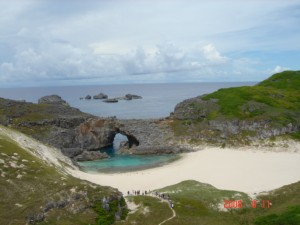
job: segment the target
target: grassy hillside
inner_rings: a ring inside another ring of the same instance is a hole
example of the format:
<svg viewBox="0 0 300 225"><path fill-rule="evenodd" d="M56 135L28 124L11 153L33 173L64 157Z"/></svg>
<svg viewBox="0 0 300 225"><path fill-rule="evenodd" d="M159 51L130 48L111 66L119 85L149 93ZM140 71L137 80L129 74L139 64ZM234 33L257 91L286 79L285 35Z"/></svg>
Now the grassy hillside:
<svg viewBox="0 0 300 225"><path fill-rule="evenodd" d="M286 72L279 73L272 76L266 80L253 87L241 87L221 89L213 93L206 95L202 99L207 100L214 99L218 99L218 103L220 107L219 111L213 112L208 116L211 118L221 117L230 118L238 118L242 119L251 118L256 118L260 119L265 118L270 118L276 121L281 122L284 124L297 120L296 116L300 114L300 71L284 71Z"/></svg>
<svg viewBox="0 0 300 225"><path fill-rule="evenodd" d="M255 198L257 201L257 207L252 209L251 200L246 194L241 192L220 190L210 185L193 181L185 181L178 184L157 190L161 193L169 193L174 204L174 209L176 213L176 217L163 224L168 225L256 225L296 225L300 224L300 182L284 186L265 195L260 195ZM120 222L117 224L147 224L143 221L156 221L148 224L158 224L168 218L172 215L170 208L165 203L155 199L151 200L151 204L148 196L138 196L134 197L130 197L130 201L135 201L136 204L140 204L138 210L129 216L126 222ZM224 200L243 200L243 207L240 209L230 209L226 210L224 207ZM271 204L270 208L261 208L262 200L270 200ZM145 203L147 203L147 213L145 213ZM160 209L160 214L155 210Z"/></svg>
<svg viewBox="0 0 300 225"><path fill-rule="evenodd" d="M25 224L26 222L35 221L39 224L75 224L111 224L115 219L115 213L119 210L118 205L124 205L117 190L109 187L103 187L86 182L57 171L55 168L46 164L20 147L14 142L6 137L0 136L0 224ZM102 207L102 201L103 197L110 197L109 204L111 210L104 210ZM109 221L106 223L98 222L100 221Z"/></svg>
<svg viewBox="0 0 300 225"><path fill-rule="evenodd" d="M166 202L163 202L157 198L152 197L148 196L129 196L131 197L127 197L127 201L134 203L137 207L136 211L134 212L129 213L127 219L124 221L119 221L114 224L116 225L130 225L134 224L139 225L156 225L168 218L172 216L172 212Z"/></svg>
<svg viewBox="0 0 300 225"><path fill-rule="evenodd" d="M300 135L299 131L300 127L300 71L286 71L274 75L262 82L254 86L248 86L220 89L213 93L186 100L178 104L175 109L173 119L171 125L176 136L184 138L196 143L202 141L215 143L244 144L248 144L251 140L262 139L278 135L289 134L295 139L299 139Z"/></svg>

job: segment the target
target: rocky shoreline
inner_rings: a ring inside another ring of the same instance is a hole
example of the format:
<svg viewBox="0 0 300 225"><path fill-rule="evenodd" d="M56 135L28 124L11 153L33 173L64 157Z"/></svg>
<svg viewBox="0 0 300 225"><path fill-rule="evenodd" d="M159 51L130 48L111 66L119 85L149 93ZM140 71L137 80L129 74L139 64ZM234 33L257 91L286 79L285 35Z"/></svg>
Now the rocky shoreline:
<svg viewBox="0 0 300 225"><path fill-rule="evenodd" d="M133 119L127 120L120 120L116 118L101 118L81 112L77 109L70 107L67 102L56 95L43 97L39 100L39 104L27 103L10 100L2 100L2 106L3 104L19 108L18 112L10 118L5 121L1 121L2 125L12 126L20 130L27 130L37 131L44 129L43 135L38 132L32 132L30 135L39 140L54 147L61 149L62 153L75 161L86 161L102 159L110 157L105 153L97 151L102 148L112 146L115 135L119 133L127 137L129 141L121 143L119 153L124 154L170 154L195 151L190 145L195 139L199 143L208 143L220 146L224 143L233 145L243 143L242 141L253 142L270 137L293 132L300 130L300 124L295 124L274 128L270 125L271 121L266 120L262 121L218 120L205 120L210 109L210 105L216 109L215 102L205 102L199 114L200 118L192 118L188 116L189 112L186 104L195 99L187 100L177 105L174 112L170 117L157 120L137 120ZM26 114L26 109L35 106L43 106L48 105L47 114L52 118L44 118L37 120L28 120L22 119L22 114ZM198 119L202 118L201 122L188 124L187 119ZM227 141L232 137L241 138L236 143ZM178 135L176 124L179 124L179 128L182 133ZM242 137L240 136L244 133L247 133Z"/></svg>

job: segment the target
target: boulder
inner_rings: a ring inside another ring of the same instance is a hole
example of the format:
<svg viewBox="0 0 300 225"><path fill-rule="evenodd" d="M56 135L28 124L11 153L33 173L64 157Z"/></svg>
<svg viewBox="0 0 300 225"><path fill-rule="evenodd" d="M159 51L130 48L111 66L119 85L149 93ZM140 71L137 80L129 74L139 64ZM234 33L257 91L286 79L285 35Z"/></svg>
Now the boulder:
<svg viewBox="0 0 300 225"><path fill-rule="evenodd" d="M86 100L90 100L92 97L89 95L88 94L85 98Z"/></svg>
<svg viewBox="0 0 300 225"><path fill-rule="evenodd" d="M94 94L93 99L107 99L108 97L109 96L103 93L99 93L98 95L95 95Z"/></svg>
<svg viewBox="0 0 300 225"><path fill-rule="evenodd" d="M40 104L55 104L68 105L68 103L59 96L57 95L48 95L50 96L45 96L39 99L38 102Z"/></svg>
<svg viewBox="0 0 300 225"><path fill-rule="evenodd" d="M112 99L107 99L102 102L111 103L117 103L118 101L118 99L114 98L110 98Z"/></svg>
<svg viewBox="0 0 300 225"><path fill-rule="evenodd" d="M124 99L127 100L138 99L142 99L142 97L137 95L130 94L126 94Z"/></svg>
<svg viewBox="0 0 300 225"><path fill-rule="evenodd" d="M73 158L83 153L85 151L81 148L62 148L61 150L63 154L71 158Z"/></svg>
<svg viewBox="0 0 300 225"><path fill-rule="evenodd" d="M106 158L110 158L109 157L107 153L102 153L98 151L84 151L83 153L79 155L74 158L77 161L92 161Z"/></svg>

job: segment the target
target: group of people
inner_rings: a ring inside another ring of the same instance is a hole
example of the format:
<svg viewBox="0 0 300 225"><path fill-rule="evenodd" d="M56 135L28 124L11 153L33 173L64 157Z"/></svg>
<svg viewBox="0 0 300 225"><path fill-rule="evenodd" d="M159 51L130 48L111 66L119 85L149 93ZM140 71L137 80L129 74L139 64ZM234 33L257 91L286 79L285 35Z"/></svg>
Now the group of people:
<svg viewBox="0 0 300 225"><path fill-rule="evenodd" d="M150 189L149 191L145 190L146 191L135 190L130 191L132 192L128 191L127 194L128 196L139 195L151 195L158 198L162 200L166 200L169 204L172 209L174 207L174 203L172 202L169 194L164 193L160 193L156 191L154 192L150 192Z"/></svg>
<svg viewBox="0 0 300 225"><path fill-rule="evenodd" d="M133 190L131 191L133 192L128 191L127 194L128 196L133 195L146 195L150 194L150 190L148 191Z"/></svg>
<svg viewBox="0 0 300 225"><path fill-rule="evenodd" d="M165 193L160 193L156 191L154 194L154 195L162 200L166 200L169 204L171 208L174 208L174 204L171 200L170 195Z"/></svg>

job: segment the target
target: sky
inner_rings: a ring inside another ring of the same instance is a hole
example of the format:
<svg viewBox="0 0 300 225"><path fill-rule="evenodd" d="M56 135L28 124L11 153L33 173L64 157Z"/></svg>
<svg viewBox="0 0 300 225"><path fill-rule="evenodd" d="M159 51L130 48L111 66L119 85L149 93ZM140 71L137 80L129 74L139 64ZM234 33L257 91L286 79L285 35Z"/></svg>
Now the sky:
<svg viewBox="0 0 300 225"><path fill-rule="evenodd" d="M249 1L237 0L96 0L0 0L0 87L18 87L43 86L145 83L217 82L260 81L277 72L300 69L300 0L253 0Z"/></svg>

